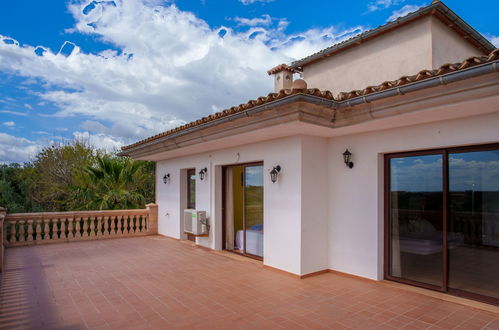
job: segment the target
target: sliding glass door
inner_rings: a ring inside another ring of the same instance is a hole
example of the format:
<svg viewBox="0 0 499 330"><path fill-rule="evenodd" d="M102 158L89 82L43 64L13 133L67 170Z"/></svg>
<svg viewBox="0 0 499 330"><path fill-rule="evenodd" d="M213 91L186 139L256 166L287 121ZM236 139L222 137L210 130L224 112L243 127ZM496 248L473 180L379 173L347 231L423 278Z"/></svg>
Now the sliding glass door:
<svg viewBox="0 0 499 330"><path fill-rule="evenodd" d="M389 279L492 302L499 304L499 145L445 149L425 152L392 154L385 157L386 179L386 211L385 276Z"/></svg>
<svg viewBox="0 0 499 330"><path fill-rule="evenodd" d="M499 150L488 150L484 151L464 152L449 153L449 215L448 236L449 258L449 288L481 295L499 298Z"/></svg>
<svg viewBox="0 0 499 330"><path fill-rule="evenodd" d="M246 253L258 256L263 257L263 165L257 165L255 166L245 166L244 171L244 207L245 243L244 251Z"/></svg>
<svg viewBox="0 0 499 330"><path fill-rule="evenodd" d="M224 168L224 203L223 210L224 220L223 248L232 251L240 253L260 259L263 258L263 239L264 235L263 220L264 211L263 198L263 166L260 162L250 164L228 166Z"/></svg>
<svg viewBox="0 0 499 330"><path fill-rule="evenodd" d="M390 249L391 253L389 275L398 278L423 283L440 289L443 285L442 271L443 259L443 225L442 220L443 204L442 155L425 155L390 158Z"/></svg>

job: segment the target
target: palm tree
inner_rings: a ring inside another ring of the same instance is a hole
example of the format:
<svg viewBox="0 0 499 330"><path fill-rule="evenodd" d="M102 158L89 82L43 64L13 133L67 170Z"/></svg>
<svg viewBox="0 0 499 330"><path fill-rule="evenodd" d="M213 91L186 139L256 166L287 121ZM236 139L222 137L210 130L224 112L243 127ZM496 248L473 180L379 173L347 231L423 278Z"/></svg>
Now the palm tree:
<svg viewBox="0 0 499 330"><path fill-rule="evenodd" d="M143 207L146 201L144 189L144 180L150 179L150 174L143 170L146 162L133 160L129 158L121 158L108 156L98 157L95 166L86 167L83 172L82 183L84 184L77 188L74 195L75 199L79 205L78 209L97 209L102 210L125 209L139 208Z"/></svg>

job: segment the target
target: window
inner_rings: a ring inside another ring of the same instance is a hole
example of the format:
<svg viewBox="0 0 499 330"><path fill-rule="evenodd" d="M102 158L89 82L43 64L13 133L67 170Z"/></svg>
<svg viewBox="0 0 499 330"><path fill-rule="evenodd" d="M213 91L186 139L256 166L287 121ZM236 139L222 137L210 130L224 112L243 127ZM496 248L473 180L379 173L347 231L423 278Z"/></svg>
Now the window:
<svg viewBox="0 0 499 330"><path fill-rule="evenodd" d="M188 170L187 171L187 208L190 209L196 209L196 176L195 169L190 169Z"/></svg>

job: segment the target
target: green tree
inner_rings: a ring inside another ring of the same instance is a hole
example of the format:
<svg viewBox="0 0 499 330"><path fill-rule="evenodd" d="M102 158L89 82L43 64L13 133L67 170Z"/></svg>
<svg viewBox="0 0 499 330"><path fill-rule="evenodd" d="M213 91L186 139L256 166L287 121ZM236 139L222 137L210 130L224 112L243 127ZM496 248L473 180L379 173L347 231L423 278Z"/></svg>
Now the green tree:
<svg viewBox="0 0 499 330"><path fill-rule="evenodd" d="M45 211L64 211L73 209L76 201L72 200L74 187L79 185L83 170L87 167L95 164L97 156L103 152L96 151L86 143L77 139L67 144L55 144L45 148L37 154L33 163L33 170L24 172L26 180L31 180L31 191L33 200Z"/></svg>
<svg viewBox="0 0 499 330"><path fill-rule="evenodd" d="M124 157L124 158L108 155L97 157L95 166L87 166L80 181L82 185L74 190L74 200L82 203L76 208L90 210L123 209L143 208L147 202L151 201L154 182L154 165L149 162L139 161Z"/></svg>

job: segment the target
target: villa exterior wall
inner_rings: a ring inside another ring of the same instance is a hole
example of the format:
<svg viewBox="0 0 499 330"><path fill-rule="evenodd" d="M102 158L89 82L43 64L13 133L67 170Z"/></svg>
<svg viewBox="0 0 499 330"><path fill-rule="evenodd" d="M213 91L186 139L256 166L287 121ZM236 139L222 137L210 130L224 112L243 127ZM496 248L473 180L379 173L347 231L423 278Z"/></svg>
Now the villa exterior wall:
<svg viewBox="0 0 499 330"><path fill-rule="evenodd" d="M331 138L329 142L329 177L329 247L328 256L330 269L377 280L383 279L383 245L384 211L383 207L384 191L383 154L404 151L410 151L467 145L491 143L499 141L499 132L496 127L499 122L499 112L477 116L372 132ZM353 154L354 169L349 169L344 165L341 155L347 147Z"/></svg>
<svg viewBox="0 0 499 330"><path fill-rule="evenodd" d="M371 40L312 64L306 65L303 70L303 78L307 83L309 88L318 88L324 90L329 90L335 94L378 84L388 80L394 80L404 75L416 73L423 69L432 69L432 50L431 21L428 17L423 19L417 24L412 24L404 26L377 37L376 40Z"/></svg>
<svg viewBox="0 0 499 330"><path fill-rule="evenodd" d="M196 209L206 211L211 224L209 237L198 237L196 243L202 246L218 250L222 248L222 165L241 164L258 161L264 161L264 264L296 274L301 274L301 216L302 212L301 173L302 169L301 154L302 137L297 137L286 138L221 150L213 152L157 162L157 200L159 205L158 220L158 230L159 234L181 239L185 239L182 229L182 211L185 207L185 190L186 182L185 169L196 168L196 174L201 168L208 167L208 173L204 181L196 179ZM280 165L282 169L277 182L273 184L270 180L269 171L276 165ZM164 184L161 177L170 172L171 180L169 184ZM328 261L324 259L323 263Z"/></svg>
<svg viewBox="0 0 499 330"><path fill-rule="evenodd" d="M479 50L468 42L461 36L452 30L435 17L431 17L432 45L432 68L437 68L448 63L455 63L460 62L469 57L483 55Z"/></svg>

